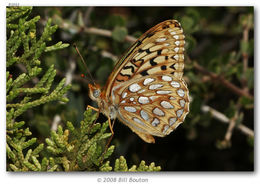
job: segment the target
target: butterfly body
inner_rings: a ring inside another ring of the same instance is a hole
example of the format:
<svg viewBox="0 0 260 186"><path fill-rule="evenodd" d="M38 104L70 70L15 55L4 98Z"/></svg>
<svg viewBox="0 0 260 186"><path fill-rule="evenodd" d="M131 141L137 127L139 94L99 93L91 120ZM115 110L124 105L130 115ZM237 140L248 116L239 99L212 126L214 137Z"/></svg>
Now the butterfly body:
<svg viewBox="0 0 260 186"><path fill-rule="evenodd" d="M90 98L98 103L99 110L110 119L118 119L145 141L149 143L155 143L154 136L164 137L174 130L178 125L184 121L185 117L189 111L189 104L188 89L185 82L182 77L184 65L184 38L183 31L179 23L174 20L167 20L153 27L141 36L118 62L108 79L106 85L101 89L99 85L89 85L89 94Z"/></svg>
<svg viewBox="0 0 260 186"><path fill-rule="evenodd" d="M114 119L116 119L117 115L117 110L118 106L117 105L112 103L109 99L105 99L104 94L105 93L101 90L99 85L95 85L89 84L89 96L92 100L97 102L98 106L100 112L107 116L109 118L113 120Z"/></svg>

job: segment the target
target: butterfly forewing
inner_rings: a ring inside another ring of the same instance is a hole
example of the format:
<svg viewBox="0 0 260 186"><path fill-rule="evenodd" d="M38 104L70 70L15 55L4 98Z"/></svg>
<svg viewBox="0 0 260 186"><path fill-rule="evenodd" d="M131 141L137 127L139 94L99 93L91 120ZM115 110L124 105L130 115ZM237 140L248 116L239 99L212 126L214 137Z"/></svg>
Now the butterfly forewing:
<svg viewBox="0 0 260 186"><path fill-rule="evenodd" d="M112 74L110 75L109 80L106 86L107 92L105 93L109 94L112 90L111 89L122 83L130 80L134 78L139 78L150 75L163 73L167 74L171 74L176 77L181 78L183 74L184 62L184 46L185 42L182 28L178 22L174 20L167 20L157 25L149 30L140 37L137 41L119 62L115 67Z"/></svg>

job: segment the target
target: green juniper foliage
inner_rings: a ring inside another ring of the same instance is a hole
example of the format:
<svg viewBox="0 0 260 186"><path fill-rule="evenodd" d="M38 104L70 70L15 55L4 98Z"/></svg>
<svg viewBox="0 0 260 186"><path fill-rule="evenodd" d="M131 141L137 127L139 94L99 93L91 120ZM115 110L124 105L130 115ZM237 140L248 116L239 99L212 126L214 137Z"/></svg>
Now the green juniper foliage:
<svg viewBox="0 0 260 186"><path fill-rule="evenodd" d="M43 158L41 160L39 153L44 150L44 144L37 144L37 138L29 138L32 134L24 121L19 121L18 117L31 108L54 101L59 101L66 102L69 100L63 96L70 89L70 85L65 85L65 79L61 80L59 84L55 88L52 86L56 73L53 65L45 72L42 71L40 57L43 53L64 48L70 45L60 43L50 46L46 46L46 42L51 40L51 36L59 27L51 25L51 19L48 20L40 38L36 38L36 24L40 19L39 15L29 20L28 17L32 9L31 7L11 7L7 9L7 42L6 49L7 53L6 64L7 68L6 79L6 89L7 93L6 97L7 103L6 121L7 125L6 128L7 132L6 136L7 142L6 146L7 152L7 170L20 171L26 171L30 170L35 171L52 171L56 169L57 165L51 163L51 159ZM8 70L19 66L22 73L12 74Z"/></svg>
<svg viewBox="0 0 260 186"><path fill-rule="evenodd" d="M59 42L48 47L46 42L51 41L51 37L58 27L51 24L51 19L48 20L40 37L38 39L36 32L37 32L36 25L40 19L39 15L31 19L29 17L32 7L10 7L6 9L7 31L7 41L6 50L7 54L6 63L7 68L6 79L6 98L7 102L6 107L6 135L7 171L96 171L159 171L161 168L152 163L148 166L142 160L139 166L134 165L129 169L124 157L117 158L113 169L110 165L108 159L113 152L115 147L113 145L105 149L106 141L112 134L106 132L108 126L108 122L101 123L95 123L97 116L92 114L92 110L87 110L84 114L84 119L77 129L71 122L67 122L65 130L59 125L56 131L51 131L50 137L45 139L46 144L42 143L33 135L25 121L21 121L19 116L24 115L28 110L33 109L37 106L46 104L54 101L67 102L68 100L64 95L71 87L71 85L65 85L65 79L62 79L55 87L53 82L56 75L56 71L53 64L45 72L41 67L40 56L45 53L65 48L70 45ZM14 68L19 68L19 73L11 73Z"/></svg>
<svg viewBox="0 0 260 186"><path fill-rule="evenodd" d="M108 127L108 122L104 122L103 124L97 123L92 124L96 119L97 115L95 113L93 116L91 108L84 113L84 119L81 123L80 128L75 128L71 122L67 122L67 129L63 130L61 126L59 126L57 132L52 131L51 138L46 139L47 146L47 150L52 154L54 161L58 165L57 170L74 171L84 170L93 171L99 170L102 171L112 171L110 170L119 171L160 171L160 166L156 167L152 162L148 167L143 160L137 168L136 164L129 169L125 159L123 156L116 160L115 165L113 170L111 166L109 161L104 162L113 152L115 147L112 145L106 150L104 147L107 141L105 139L111 136L111 133L107 133L105 132Z"/></svg>

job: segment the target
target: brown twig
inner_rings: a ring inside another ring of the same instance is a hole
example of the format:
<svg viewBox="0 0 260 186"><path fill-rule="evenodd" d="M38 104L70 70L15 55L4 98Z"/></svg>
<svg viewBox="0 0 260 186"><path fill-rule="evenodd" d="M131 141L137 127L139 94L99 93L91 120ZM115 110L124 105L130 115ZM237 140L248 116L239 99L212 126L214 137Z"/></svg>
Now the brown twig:
<svg viewBox="0 0 260 186"><path fill-rule="evenodd" d="M90 34L92 34L99 35L107 37L112 37L112 31L104 29L102 29L94 27L79 26L70 22L64 21L58 26L66 30L71 30L73 27L73 31L74 30L78 32L81 32L83 29L83 32ZM132 36L128 35L125 37L125 41L132 43L136 41L138 39ZM56 14L53 18L54 20L58 19L56 20L62 19L58 16Z"/></svg>
<svg viewBox="0 0 260 186"><path fill-rule="evenodd" d="M201 109L203 112L207 112L211 113L214 118L224 123L229 124L231 122L229 118L222 113L206 105L203 105L201 108ZM235 125L235 128L239 129L240 131L250 137L254 137L254 131L251 129L247 127L244 124L240 123L242 124Z"/></svg>
<svg viewBox="0 0 260 186"><path fill-rule="evenodd" d="M85 32L89 34L93 34L100 35L107 37L112 37L112 31L107 30L103 29L96 28L92 27L87 28L86 26L84 29L84 33ZM132 36L128 35L125 37L125 41L132 43L136 41L136 38Z"/></svg>
<svg viewBox="0 0 260 186"><path fill-rule="evenodd" d="M227 130L225 136L224 140L226 144L231 144L231 138L233 133L233 129L235 128L236 123L239 116L240 104L238 103L236 107L237 107L234 117L230 119L229 125ZM243 72L241 80L242 88L243 86L243 91L248 93L248 90L246 77L246 73L248 66L248 55L246 51L243 51L242 55L243 57ZM242 39L244 43L248 43L249 26L245 25L243 31L243 37Z"/></svg>
<svg viewBox="0 0 260 186"><path fill-rule="evenodd" d="M118 61L119 58L117 58L119 57L105 50L102 50L101 52L101 56L104 57L110 58L114 61ZM92 49L90 50L97 51L98 51L98 48L95 46L90 48Z"/></svg>
<svg viewBox="0 0 260 186"><path fill-rule="evenodd" d="M247 91L248 92L247 82L246 77L246 73L248 66L248 54L245 50L242 54L243 60L243 73L241 81L241 83L243 87L244 91ZM248 43L249 31L249 27L246 25L245 24L243 31L243 37L242 39L244 43Z"/></svg>
<svg viewBox="0 0 260 186"><path fill-rule="evenodd" d="M221 84L225 86L225 87L229 89L236 94L240 96L244 96L248 98L253 99L253 96L249 93L248 92L243 90L235 85L231 83L222 76L209 71L195 62L194 64L194 68L202 73L207 75L211 77L211 79L215 80L217 82L221 82Z"/></svg>
<svg viewBox="0 0 260 186"><path fill-rule="evenodd" d="M234 127L235 129L236 122L238 118L238 110L237 110L233 118L230 119L229 125L227 130L225 136L224 140L229 143L230 143L233 132Z"/></svg>

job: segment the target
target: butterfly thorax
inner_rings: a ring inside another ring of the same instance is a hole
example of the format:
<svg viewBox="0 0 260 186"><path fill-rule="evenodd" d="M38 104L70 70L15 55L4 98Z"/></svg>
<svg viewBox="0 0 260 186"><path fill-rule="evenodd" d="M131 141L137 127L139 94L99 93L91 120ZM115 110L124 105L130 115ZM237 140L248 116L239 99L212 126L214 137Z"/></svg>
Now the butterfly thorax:
<svg viewBox="0 0 260 186"><path fill-rule="evenodd" d="M100 112L101 112L105 115L111 119L115 119L117 116L118 111L117 110L117 106L113 105L105 96L105 92L101 90L100 86L98 85L93 85L89 84L89 96L93 101L97 102Z"/></svg>

